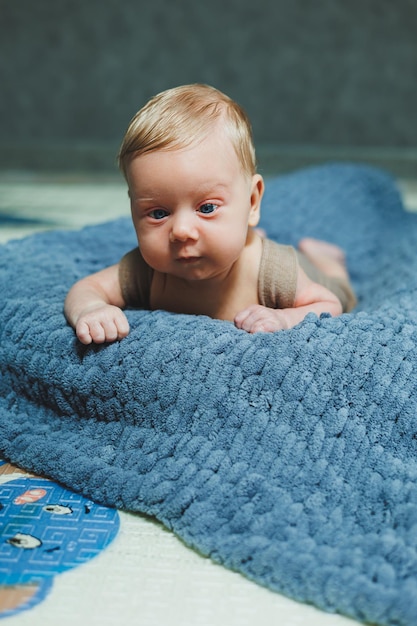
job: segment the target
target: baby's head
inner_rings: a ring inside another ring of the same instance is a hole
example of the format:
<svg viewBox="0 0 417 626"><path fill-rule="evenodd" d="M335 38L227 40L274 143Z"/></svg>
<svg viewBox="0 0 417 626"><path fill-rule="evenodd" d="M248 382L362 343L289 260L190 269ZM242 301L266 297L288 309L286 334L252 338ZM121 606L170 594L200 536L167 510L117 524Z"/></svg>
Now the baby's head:
<svg viewBox="0 0 417 626"><path fill-rule="evenodd" d="M118 154L119 166L126 179L130 161L133 157L159 150L182 149L202 140L211 133L215 125L221 122L223 132L230 139L243 171L249 178L256 173L256 160L251 127L248 117L243 109L229 97L213 87L201 84L191 84L170 89L155 96L134 116L127 130Z"/></svg>

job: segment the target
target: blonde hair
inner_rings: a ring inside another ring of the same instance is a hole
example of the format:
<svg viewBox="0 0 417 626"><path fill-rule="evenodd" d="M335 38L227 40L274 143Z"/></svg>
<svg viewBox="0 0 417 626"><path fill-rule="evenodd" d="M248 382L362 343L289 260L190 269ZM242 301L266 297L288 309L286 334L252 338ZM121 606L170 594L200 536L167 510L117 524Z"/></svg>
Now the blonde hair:
<svg viewBox="0 0 417 626"><path fill-rule="evenodd" d="M169 89L154 96L131 120L121 145L118 156L118 164L126 179L128 166L131 159L142 154L154 151L184 148L197 141L204 139L210 132L217 121L221 119L224 123L224 128L232 143L244 172L251 176L256 173L256 160L250 121L243 108L230 98L215 88L204 84L192 84Z"/></svg>

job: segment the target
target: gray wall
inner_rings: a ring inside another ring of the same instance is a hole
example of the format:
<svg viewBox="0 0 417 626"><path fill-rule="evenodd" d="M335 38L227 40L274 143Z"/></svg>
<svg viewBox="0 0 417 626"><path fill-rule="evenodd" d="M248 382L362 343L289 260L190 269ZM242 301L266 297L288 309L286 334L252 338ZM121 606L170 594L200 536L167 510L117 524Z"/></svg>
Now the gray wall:
<svg viewBox="0 0 417 626"><path fill-rule="evenodd" d="M175 85L195 81L213 84L239 101L250 114L261 158L280 168L297 161L337 156L392 159L400 167L415 166L417 150L417 0L16 0L0 0L0 168L114 168L114 155L129 119L152 94Z"/></svg>

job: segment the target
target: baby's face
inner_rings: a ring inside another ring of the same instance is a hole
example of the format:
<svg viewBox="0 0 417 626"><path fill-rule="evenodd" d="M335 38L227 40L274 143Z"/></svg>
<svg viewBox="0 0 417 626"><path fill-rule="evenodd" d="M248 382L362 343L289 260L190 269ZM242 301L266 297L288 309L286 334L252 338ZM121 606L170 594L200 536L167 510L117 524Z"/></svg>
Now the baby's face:
<svg viewBox="0 0 417 626"><path fill-rule="evenodd" d="M240 255L247 241L249 227L258 224L263 185L262 178L258 175L251 177L243 172L230 139L225 137L219 128L199 143L184 149L158 151L144 154L133 159L128 169L128 180L132 217L141 251L145 260L154 270L188 280L202 280L220 277L229 271Z"/></svg>

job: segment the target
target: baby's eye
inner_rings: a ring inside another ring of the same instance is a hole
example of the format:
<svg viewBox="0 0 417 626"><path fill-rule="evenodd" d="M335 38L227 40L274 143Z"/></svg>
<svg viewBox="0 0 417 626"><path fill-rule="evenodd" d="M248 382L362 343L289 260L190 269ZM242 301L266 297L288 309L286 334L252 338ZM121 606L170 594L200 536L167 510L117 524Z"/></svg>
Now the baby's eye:
<svg viewBox="0 0 417 626"><path fill-rule="evenodd" d="M169 214L168 213L165 209L159 208L158 208L149 212L149 216L154 219L157 220L161 220L167 216Z"/></svg>
<svg viewBox="0 0 417 626"><path fill-rule="evenodd" d="M203 214L207 215L212 213L215 212L218 207L219 206L213 203L205 203L199 207L199 211Z"/></svg>

